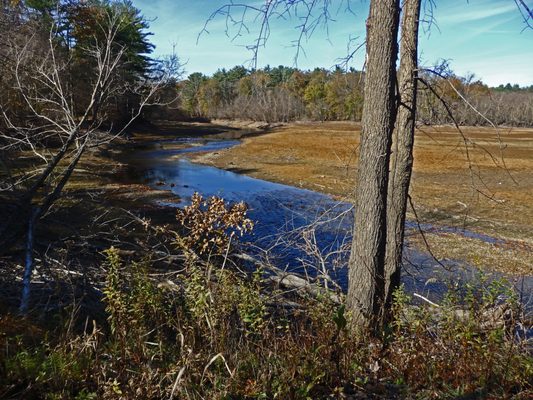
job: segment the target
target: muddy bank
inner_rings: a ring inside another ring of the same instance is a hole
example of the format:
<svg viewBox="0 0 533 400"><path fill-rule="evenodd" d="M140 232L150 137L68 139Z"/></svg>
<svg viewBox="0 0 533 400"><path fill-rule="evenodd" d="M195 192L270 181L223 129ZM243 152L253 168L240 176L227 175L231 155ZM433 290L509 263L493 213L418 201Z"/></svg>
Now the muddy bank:
<svg viewBox="0 0 533 400"><path fill-rule="evenodd" d="M228 151L238 145L240 141L198 138L192 137L146 143L130 153L130 163L139 175L133 178L155 188L159 187L175 194L175 199L161 200L157 203L168 208L181 207L188 204L193 193L197 192L206 197L216 195L230 201L244 201L249 207L249 216L255 223L254 231L242 239L252 245L244 250L257 257L266 256L270 262L282 269L313 277L327 276L345 290L347 286L347 263L353 218L352 204L337 200L328 195L291 186L254 178L246 175L192 162L190 158L200 157ZM459 257L441 260L446 268L436 262L429 253L408 245L405 252L405 272L403 282L409 292L423 293L436 301L447 291L449 281L463 281L475 284L480 278L478 272ZM528 292L533 282L530 278L508 277L510 283L522 293ZM491 244L501 244L499 239L467 231L468 236ZM426 224L425 230L446 234L450 233L451 228L445 229ZM485 277L490 280L504 277L500 273Z"/></svg>
<svg viewBox="0 0 533 400"><path fill-rule="evenodd" d="M187 138L221 139L241 139L247 137L252 137L266 133L277 127L283 126L283 124L273 124L248 121L214 120L210 122L181 122L160 120L149 123L139 124L131 130L130 138L135 144L139 144L156 140Z"/></svg>
<svg viewBox="0 0 533 400"><path fill-rule="evenodd" d="M70 197L96 190L100 193L99 198L121 203L126 208L136 209L157 206L158 201L169 201L177 199L175 194L159 185L148 185L145 181L143 173L145 167L141 152L146 149L157 150L156 156L164 158L178 150L186 152L194 152L197 146L201 146L210 141L216 141L237 140L264 133L265 129L250 127L243 129L217 123L157 121L157 123L139 125L132 129L128 137L116 139L111 143L88 152L81 162L75 173L66 187L65 197ZM205 149L207 151L216 151L216 145Z"/></svg>
<svg viewBox="0 0 533 400"><path fill-rule="evenodd" d="M417 133L415 155L415 168L411 192L417 212L423 223L454 227L456 232L431 232L425 237L440 258L462 259L481 268L516 274L533 275L533 177L530 172L533 167L533 158L529 157L533 148L533 130L521 129L496 132L488 128L465 128L464 132L474 144L465 148L462 137L450 127L422 128ZM240 146L194 156L194 161L254 177L329 194L351 202L351 194L356 184L356 171L359 125L352 123L300 123L277 128L265 135L245 138ZM492 243L474 238L465 238L461 230L466 230L500 239L501 243ZM410 231L410 244L423 250L425 243L417 228ZM409 218L414 221L415 217L411 211Z"/></svg>

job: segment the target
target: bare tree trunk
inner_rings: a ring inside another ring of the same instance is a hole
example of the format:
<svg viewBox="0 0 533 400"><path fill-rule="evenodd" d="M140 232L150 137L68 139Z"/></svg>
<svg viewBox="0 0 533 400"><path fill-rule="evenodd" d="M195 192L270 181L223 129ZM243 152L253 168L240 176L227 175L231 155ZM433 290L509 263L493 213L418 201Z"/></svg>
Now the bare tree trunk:
<svg viewBox="0 0 533 400"><path fill-rule="evenodd" d="M400 49L400 64L398 74L399 101L396 124L393 140L387 202L387 239L385 269L385 294L388 305L392 299L392 293L400 285L401 266L408 192L410 183L413 163L413 152L416 112L416 104L418 56L418 36L420 5L421 0L404 0L402 10Z"/></svg>
<svg viewBox="0 0 533 400"><path fill-rule="evenodd" d="M29 306L31 279L33 273L34 265L33 251L34 245L34 239L35 225L39 212L38 207L30 210L30 215L28 223L26 247L25 264L25 269L23 279L23 286L19 311L22 314L26 314Z"/></svg>
<svg viewBox="0 0 533 400"><path fill-rule="evenodd" d="M86 148L89 136L87 135L78 149L74 158L64 172L62 177L52 192L44 200L41 206L30 206L30 213L28 225L26 246L25 269L23 280L23 288L21 296L21 301L19 311L23 315L27 313L30 299L31 289L31 279L34 268L34 256L33 258L34 244L35 228L40 218L48 211L51 206L59 197L65 185L70 178Z"/></svg>
<svg viewBox="0 0 533 400"><path fill-rule="evenodd" d="M44 169L37 178L18 201L16 209L0 228L0 254L10 248L23 234L23 229L19 222L22 220L29 220L31 216L32 201L37 193L42 187L66 155L70 147L78 137L78 129L74 129L70 134L63 145L48 163Z"/></svg>
<svg viewBox="0 0 533 400"><path fill-rule="evenodd" d="M353 316L352 322L353 328L377 328L384 301L384 267L386 244L386 206L389 168L390 150L396 115L395 84L396 79L397 39L399 19L399 0L371 0L370 13L367 22L367 54L361 139L356 196L356 209L354 233L349 264L349 282L347 305Z"/></svg>

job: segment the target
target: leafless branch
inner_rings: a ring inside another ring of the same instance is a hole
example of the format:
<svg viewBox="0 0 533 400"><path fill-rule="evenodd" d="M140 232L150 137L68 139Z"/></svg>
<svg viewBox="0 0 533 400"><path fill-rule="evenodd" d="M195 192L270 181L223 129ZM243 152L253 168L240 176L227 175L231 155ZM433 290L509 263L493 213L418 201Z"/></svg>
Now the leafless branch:
<svg viewBox="0 0 533 400"><path fill-rule="evenodd" d="M518 9L522 16L526 28L533 29L533 9L529 6L528 6L524 0L514 0L515 3Z"/></svg>
<svg viewBox="0 0 533 400"><path fill-rule="evenodd" d="M460 126L455 117L447 102L427 80L419 77L419 81L427 87L443 106L456 129L460 134L464 144L464 148L469 168L472 187L477 192L490 200L494 200L494 196L479 189L475 183L475 176L480 181L487 190L487 186L484 184L482 176L474 170L475 164L471 158L470 147L477 147L490 157L494 165L498 168L502 168L515 183L517 183L507 167L503 153L504 146L498 128L484 115L476 109L471 104L457 89L442 72L432 69L424 69L424 71L429 72L443 79L457 94L463 100L467 106L472 108L491 124L496 129L497 137L499 142L500 156L499 160L495 158L493 154L487 149L479 144L472 141Z"/></svg>
<svg viewBox="0 0 533 400"><path fill-rule="evenodd" d="M310 38L317 28L323 27L327 34L329 23L333 18L330 12L332 0L264 0L258 5L249 4L244 2L237 2L232 0L216 9L207 19L202 30L198 35L198 39L204 34L209 34L209 25L218 18L223 18L225 22L225 33L233 41L251 32L250 26L253 24L258 27L257 33L251 44L245 47L253 53L250 62L255 70L258 64L258 57L260 49L265 47L271 33L270 26L271 20L282 19L286 20L294 18L298 21L294 27L297 32L297 38L290 43L296 50L293 64L297 65L298 59L304 51L304 41ZM346 3L346 10L351 12L350 0L343 0L339 7L339 13L342 5Z"/></svg>

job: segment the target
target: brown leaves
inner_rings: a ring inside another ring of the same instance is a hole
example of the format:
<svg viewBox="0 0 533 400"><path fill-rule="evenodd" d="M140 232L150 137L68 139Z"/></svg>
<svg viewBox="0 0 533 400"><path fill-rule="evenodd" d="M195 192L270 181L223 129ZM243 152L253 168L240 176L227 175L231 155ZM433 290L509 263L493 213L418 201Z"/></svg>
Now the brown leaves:
<svg viewBox="0 0 533 400"><path fill-rule="evenodd" d="M244 202L236 203L230 206L221 198L213 196L205 200L200 194L196 193L192 197L192 204L177 211L177 219L183 226L188 233L181 242L188 248L196 251L200 254L212 253L219 254L225 253L231 242L231 238L236 234L241 235L252 230L254 225L252 221L246 217L248 207Z"/></svg>

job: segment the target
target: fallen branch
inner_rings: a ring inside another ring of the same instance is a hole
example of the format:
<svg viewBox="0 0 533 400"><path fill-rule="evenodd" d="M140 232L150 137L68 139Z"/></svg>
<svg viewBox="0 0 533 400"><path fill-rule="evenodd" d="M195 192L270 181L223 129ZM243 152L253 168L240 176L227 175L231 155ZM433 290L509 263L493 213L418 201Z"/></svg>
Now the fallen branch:
<svg viewBox="0 0 533 400"><path fill-rule="evenodd" d="M249 255L243 253L234 255L234 256L240 259L251 263L258 267L268 271L270 275L266 278L278 285L303 291L315 297L322 296L326 296L333 302L338 304L342 302L340 296L329 290L318 286L309 281L309 280L294 273L290 273L282 270L272 265L263 263Z"/></svg>

